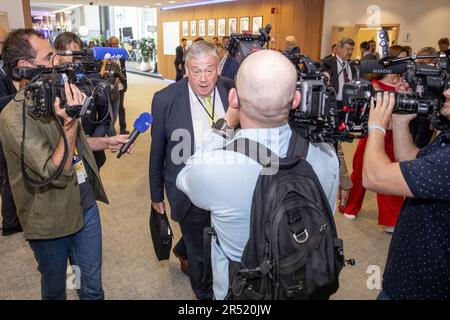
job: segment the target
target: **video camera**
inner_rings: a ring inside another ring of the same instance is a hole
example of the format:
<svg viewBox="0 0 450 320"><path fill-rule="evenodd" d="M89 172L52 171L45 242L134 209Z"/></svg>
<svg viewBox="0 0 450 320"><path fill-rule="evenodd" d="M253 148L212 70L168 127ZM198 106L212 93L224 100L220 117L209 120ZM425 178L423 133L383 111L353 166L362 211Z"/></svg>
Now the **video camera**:
<svg viewBox="0 0 450 320"><path fill-rule="evenodd" d="M62 108L65 108L68 115L73 118L82 117L91 113L96 104L96 99L107 96L111 84L107 81L100 79L99 75L102 64L100 60L105 59L112 59L125 58L129 55L125 49L94 47L96 48L78 51L65 51L57 52L58 55L65 56L75 56L75 62L59 65L52 68L43 66L33 67L17 67L13 69L13 78L17 80L25 79L31 81L24 90L28 110L38 117L50 117L54 116L54 102L57 96L60 99ZM64 83L75 84L87 97L82 105L74 106L70 107L66 105Z"/></svg>
<svg viewBox="0 0 450 320"><path fill-rule="evenodd" d="M302 96L301 104L298 109L291 112L289 122L291 126L302 134L308 136L313 142L333 142L337 140L347 140L348 138L342 132L337 129L338 125L336 118L336 94L334 90L326 84L327 80L325 76L319 72L317 65L308 57L300 54L300 50L284 53L284 55L291 60L296 67L298 75L297 87ZM271 25L267 25L264 29L260 28L260 34L232 34L227 48L231 57L235 58L239 64L249 55L254 51L263 49L265 45L269 47Z"/></svg>
<svg viewBox="0 0 450 320"><path fill-rule="evenodd" d="M439 130L450 128L450 122L439 114L445 100L442 93L450 87L450 58L443 53L429 56L418 56L414 53L409 57L392 59L387 55L388 37L382 47L385 56L381 60L363 61L356 67L357 75L356 79L350 83L344 85L343 94L343 106L342 110L345 120L346 130L360 132L363 137L367 132L367 122L369 117L370 103L372 97L376 100L376 92L369 81L360 79L360 74L401 74L412 89L412 93L395 93L396 102L393 113L402 114L416 114L429 118L434 127ZM416 61L419 59L427 59L435 58L438 62L431 64Z"/></svg>
<svg viewBox="0 0 450 320"><path fill-rule="evenodd" d="M299 64L298 68L299 72L299 79L297 83L297 87L301 94L301 102L299 107L291 112L289 120L290 125L304 136L309 138L312 142L325 142L344 141L349 139L348 133L338 130L336 93L334 89L327 85L328 80L326 76L319 71L319 67L307 56L302 55L298 58Z"/></svg>
<svg viewBox="0 0 450 320"><path fill-rule="evenodd" d="M253 34L249 33L239 34L234 33L230 35L230 38L227 47L230 56L236 59L239 64L250 54L257 50L262 49L266 45L269 49L270 36L270 32L273 27L269 24L264 28L259 29L260 34Z"/></svg>

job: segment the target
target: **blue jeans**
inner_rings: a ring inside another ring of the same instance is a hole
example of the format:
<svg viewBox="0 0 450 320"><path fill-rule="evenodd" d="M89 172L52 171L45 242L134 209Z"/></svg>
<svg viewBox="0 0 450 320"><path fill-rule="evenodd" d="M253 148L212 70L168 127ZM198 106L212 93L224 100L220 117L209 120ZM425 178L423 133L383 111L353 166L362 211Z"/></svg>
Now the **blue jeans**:
<svg viewBox="0 0 450 320"><path fill-rule="evenodd" d="M38 269L41 274L41 295L43 300L62 300L66 299L66 282L67 260L70 260L71 265L78 266L80 273L80 288L78 293L81 300L99 300L104 299L104 292L102 288L101 274L102 262L102 239L101 226L98 206L96 204L83 212L84 220L84 226L79 232L73 235L62 238L50 240L33 240L29 241L30 246L33 251L38 264Z"/></svg>
<svg viewBox="0 0 450 320"><path fill-rule="evenodd" d="M382 290L379 295L378 294L377 300L384 301L382 300L386 301L391 300L389 296L388 296L384 290Z"/></svg>

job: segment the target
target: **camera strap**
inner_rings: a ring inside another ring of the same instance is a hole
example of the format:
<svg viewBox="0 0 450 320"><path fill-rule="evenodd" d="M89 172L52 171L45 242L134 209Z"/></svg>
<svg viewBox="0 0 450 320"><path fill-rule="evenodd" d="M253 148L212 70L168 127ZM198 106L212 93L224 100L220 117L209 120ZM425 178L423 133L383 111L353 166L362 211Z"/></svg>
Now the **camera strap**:
<svg viewBox="0 0 450 320"><path fill-rule="evenodd" d="M214 87L214 89L211 96L212 96L213 103L212 104L212 115L209 111L208 108L204 105L199 96L195 93L194 94L196 97L198 101L205 111L211 120L213 124L215 123L214 118L215 120L215 110L216 92L216 87Z"/></svg>

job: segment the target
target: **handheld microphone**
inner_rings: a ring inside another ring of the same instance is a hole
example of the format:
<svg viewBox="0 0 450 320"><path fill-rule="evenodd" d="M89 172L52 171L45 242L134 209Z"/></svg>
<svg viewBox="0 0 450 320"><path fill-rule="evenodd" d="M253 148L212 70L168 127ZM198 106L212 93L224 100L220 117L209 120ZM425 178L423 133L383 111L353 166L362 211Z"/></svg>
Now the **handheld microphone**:
<svg viewBox="0 0 450 320"><path fill-rule="evenodd" d="M95 60L107 60L124 59L128 58L128 51L123 48L101 47L92 47L94 48L79 50L81 51L58 51L56 55L65 56L87 56Z"/></svg>
<svg viewBox="0 0 450 320"><path fill-rule="evenodd" d="M371 60L366 60L364 61L360 61L361 73L387 74L402 74L406 72L407 70L408 64L405 60L405 62L395 63L386 67L383 63L383 61Z"/></svg>
<svg viewBox="0 0 450 320"><path fill-rule="evenodd" d="M120 150L120 151L117 156L118 160L124 153L126 153L130 147L134 142L141 132L142 133L143 133L147 131L150 127L153 120L152 116L148 113L144 112L136 119L133 126L134 126L134 130L132 132L129 136L129 141L125 144L124 144Z"/></svg>

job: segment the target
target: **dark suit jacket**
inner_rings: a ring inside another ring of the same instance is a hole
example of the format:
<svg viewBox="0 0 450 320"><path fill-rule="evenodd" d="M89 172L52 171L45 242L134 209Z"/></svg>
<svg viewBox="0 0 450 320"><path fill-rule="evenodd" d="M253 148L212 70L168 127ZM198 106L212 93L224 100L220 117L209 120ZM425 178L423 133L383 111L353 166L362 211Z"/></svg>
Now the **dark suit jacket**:
<svg viewBox="0 0 450 320"><path fill-rule="evenodd" d="M332 57L322 60L322 64L321 69L322 72L326 71L330 73L330 84L335 90L337 94L339 91L339 80L338 65L338 61L336 57ZM352 70L352 76L354 80L356 76L356 72L352 66L351 70ZM354 65L353 61L350 65L353 66Z"/></svg>
<svg viewBox="0 0 450 320"><path fill-rule="evenodd" d="M237 61L233 58L229 56L228 56L224 64L222 71L221 76L229 78L234 80L239 68L239 65Z"/></svg>
<svg viewBox="0 0 450 320"><path fill-rule="evenodd" d="M3 70L0 70L0 113L6 105L14 98L15 94L17 91L15 87L11 78L6 75Z"/></svg>
<svg viewBox="0 0 450 320"><path fill-rule="evenodd" d="M152 107L153 123L151 129L151 133L152 139L151 144L149 173L151 196L152 202L162 202L164 199L164 186L166 191L169 203L171 208L172 218L176 221L182 221L187 212L191 206L191 202L187 196L176 187L176 178L185 165L185 161L194 153L194 138L193 123L191 113L188 83L188 79L185 78L156 93L152 102ZM181 154L183 159L181 164L174 163L171 156L172 152L176 146L180 148L179 144L183 142L182 138L178 141L171 141L172 133L177 129L185 129L190 135L190 143L191 149L186 152L175 150L176 155ZM226 78L219 77L217 86L225 111L227 110L228 104L228 93L234 86L234 81Z"/></svg>
<svg viewBox="0 0 450 320"><path fill-rule="evenodd" d="M176 48L176 57L174 63L177 69L179 64L184 64L184 60L183 47L181 45Z"/></svg>

